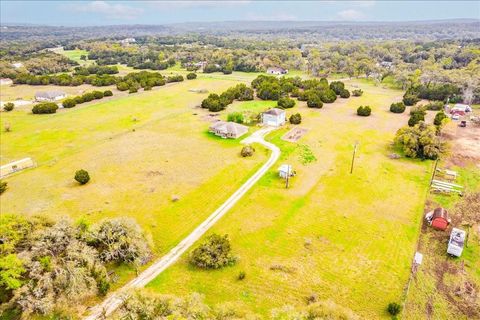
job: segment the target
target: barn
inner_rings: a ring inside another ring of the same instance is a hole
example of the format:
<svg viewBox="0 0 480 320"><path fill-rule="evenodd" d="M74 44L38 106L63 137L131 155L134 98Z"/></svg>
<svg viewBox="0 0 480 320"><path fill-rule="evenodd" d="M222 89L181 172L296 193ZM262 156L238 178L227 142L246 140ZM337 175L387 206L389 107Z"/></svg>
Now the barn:
<svg viewBox="0 0 480 320"><path fill-rule="evenodd" d="M2 178L9 175L22 170L33 167L35 166L35 162L30 158L25 158L23 159L9 163L0 167L0 178Z"/></svg>
<svg viewBox="0 0 480 320"><path fill-rule="evenodd" d="M450 224L450 220L448 217L448 213L446 209L440 207L433 210L428 213L427 212L426 218L429 223L434 229L443 231L447 229L448 225Z"/></svg>

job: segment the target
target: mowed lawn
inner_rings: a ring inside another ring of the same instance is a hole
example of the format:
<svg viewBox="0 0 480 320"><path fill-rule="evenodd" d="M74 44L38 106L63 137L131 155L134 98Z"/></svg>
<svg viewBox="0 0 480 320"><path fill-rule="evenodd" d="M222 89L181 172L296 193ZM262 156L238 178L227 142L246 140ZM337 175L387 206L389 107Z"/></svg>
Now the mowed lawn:
<svg viewBox="0 0 480 320"><path fill-rule="evenodd" d="M33 158L38 166L6 178L9 188L2 196L0 207L1 212L28 215L45 214L57 217L69 216L75 219L84 218L93 222L108 217L122 216L135 218L153 240L155 253L160 256L175 245L199 224L241 185L267 158L268 154L260 148L255 157L246 159L239 157L241 146L238 141L220 139L207 133L209 123L203 119L208 112L196 107L207 94L188 92L193 88L202 88L219 93L239 82L227 80L198 79L168 85L149 92L140 93L104 102L62 110L52 115L34 115L25 109L1 113L1 128L7 122L11 124L12 132L1 132L1 164L27 157ZM91 182L81 187L73 179L75 171L82 168L91 174ZM178 197L179 201L173 202L172 197Z"/></svg>
<svg viewBox="0 0 480 320"><path fill-rule="evenodd" d="M318 110L309 109L302 103L286 111L288 115L299 112L304 116L300 127L310 130L296 143L285 142L280 138L289 128L282 129L269 135L269 139L282 148L282 158L209 233L229 234L232 247L239 260L235 266L213 271L203 271L189 266L188 254L149 284L149 288L158 292L179 295L197 292L204 294L207 302L213 304L237 300L246 309L267 316L271 309L288 304L304 306L308 296L315 294L321 299L332 299L338 304L350 308L366 319L387 319L386 307L389 302L399 302L408 277L419 231L432 163L401 159L393 160L387 156L392 153L391 144L396 129L406 124L408 116L393 114L388 111L390 103L401 98L402 92L376 87L360 81L349 83L365 90L364 97L341 99ZM292 164L297 174L291 181L290 189L285 189L285 182L277 177L276 170L281 163ZM372 105L372 116L367 119L355 115L358 105ZM353 147L356 140L359 144L353 175L349 173ZM244 281L236 280L241 271L247 272ZM260 108L262 103L247 102L254 108ZM234 105L233 109L243 109L241 105Z"/></svg>

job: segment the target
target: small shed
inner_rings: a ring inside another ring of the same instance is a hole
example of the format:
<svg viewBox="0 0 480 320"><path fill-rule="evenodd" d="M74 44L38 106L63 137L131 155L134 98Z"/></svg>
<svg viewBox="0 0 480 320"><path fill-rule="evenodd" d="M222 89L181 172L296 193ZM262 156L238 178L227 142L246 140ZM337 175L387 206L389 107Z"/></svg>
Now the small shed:
<svg viewBox="0 0 480 320"><path fill-rule="evenodd" d="M294 174L294 172L291 165L286 164L282 164L278 169L279 175L281 178L285 179L289 176L293 176Z"/></svg>
<svg viewBox="0 0 480 320"><path fill-rule="evenodd" d="M262 122L264 125L273 126L277 127L282 125L285 124L286 120L286 114L284 110L282 109L276 108L272 108L262 113Z"/></svg>
<svg viewBox="0 0 480 320"><path fill-rule="evenodd" d="M445 231L450 223L450 219L448 217L448 213L446 209L439 207L430 212L426 214L426 219L433 228L439 230Z"/></svg>
<svg viewBox="0 0 480 320"><path fill-rule="evenodd" d="M22 170L29 168L36 166L35 165L34 161L30 158L25 158L20 160L9 163L0 167L0 178L2 178L9 175Z"/></svg>
<svg viewBox="0 0 480 320"><path fill-rule="evenodd" d="M447 253L455 256L460 257L463 251L465 241L466 237L466 232L463 230L455 228L453 228L450 237L447 250Z"/></svg>

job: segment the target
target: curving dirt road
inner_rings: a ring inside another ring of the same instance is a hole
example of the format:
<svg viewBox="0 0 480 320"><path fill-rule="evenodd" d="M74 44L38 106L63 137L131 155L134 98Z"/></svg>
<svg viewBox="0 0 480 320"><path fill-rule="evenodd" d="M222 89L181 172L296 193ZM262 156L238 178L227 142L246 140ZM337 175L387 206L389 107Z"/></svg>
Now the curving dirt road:
<svg viewBox="0 0 480 320"><path fill-rule="evenodd" d="M124 298L124 294L130 289L143 287L156 277L172 264L187 250L203 235L240 200L243 195L266 173L278 159L280 155L280 149L275 145L264 140L264 136L276 128L267 127L257 131L242 141L243 144L259 143L271 150L272 152L267 162L256 172L234 193L204 221L166 255L160 258L138 276L123 287L110 295L101 303L92 308L89 315L83 319L88 320L100 319L113 313L122 303Z"/></svg>

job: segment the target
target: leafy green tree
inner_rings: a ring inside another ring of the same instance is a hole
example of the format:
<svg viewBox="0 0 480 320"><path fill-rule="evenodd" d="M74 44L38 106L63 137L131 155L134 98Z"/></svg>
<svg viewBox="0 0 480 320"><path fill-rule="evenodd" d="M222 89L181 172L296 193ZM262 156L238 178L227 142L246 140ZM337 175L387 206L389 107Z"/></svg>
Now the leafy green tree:
<svg viewBox="0 0 480 320"><path fill-rule="evenodd" d="M8 187L7 188L8 183L5 181L1 181L0 179L0 194L2 194L6 191Z"/></svg>
<svg viewBox="0 0 480 320"><path fill-rule="evenodd" d="M411 114L411 115L408 121L408 125L411 127L415 126L416 125L422 121L425 121L425 115L422 113L418 112Z"/></svg>
<svg viewBox="0 0 480 320"><path fill-rule="evenodd" d="M188 80L196 79L197 78L197 74L193 72L189 73L188 73L186 77Z"/></svg>
<svg viewBox="0 0 480 320"><path fill-rule="evenodd" d="M321 108L323 107L323 103L321 99L318 95L313 95L309 97L307 101L307 106L310 108Z"/></svg>
<svg viewBox="0 0 480 320"><path fill-rule="evenodd" d="M250 157L254 155L255 149L251 146L244 146L241 151L241 156L244 157Z"/></svg>
<svg viewBox="0 0 480 320"><path fill-rule="evenodd" d="M295 102L294 100L287 97L282 97L278 99L277 103L277 107L283 109L292 108L295 106Z"/></svg>
<svg viewBox="0 0 480 320"><path fill-rule="evenodd" d="M104 93L101 91L93 91L92 93L94 97L94 99L102 99L104 97Z"/></svg>
<svg viewBox="0 0 480 320"><path fill-rule="evenodd" d="M416 104L420 100L417 95L413 94L405 94L403 98L403 103L407 106L412 106Z"/></svg>
<svg viewBox="0 0 480 320"><path fill-rule="evenodd" d="M398 130L394 141L398 146L400 146L407 157L425 159L437 159L442 152L443 152L444 146L436 134L437 130L435 126L426 124L422 121L412 127L408 126Z"/></svg>
<svg viewBox="0 0 480 320"><path fill-rule="evenodd" d="M445 119L449 118L448 117L442 110L435 115L434 121L434 125L438 127L441 127L443 124Z"/></svg>
<svg viewBox="0 0 480 320"><path fill-rule="evenodd" d="M400 102L396 103L392 103L390 107L390 111L393 113L402 113L404 112L406 108L404 103L403 102Z"/></svg>
<svg viewBox="0 0 480 320"><path fill-rule="evenodd" d="M230 242L227 235L221 236L217 234L212 234L199 246L191 253L190 258L190 263L195 266L200 268L207 269L216 269L224 267L229 265L233 265L237 260L231 253L231 249Z"/></svg>
<svg viewBox="0 0 480 320"><path fill-rule="evenodd" d="M103 92L104 97L114 96L113 95L113 94L111 90L107 90Z"/></svg>
<svg viewBox="0 0 480 320"><path fill-rule="evenodd" d="M25 271L23 263L16 254L9 254L5 256L0 256L0 288L8 290L12 290L20 288L23 283L22 279L22 275Z"/></svg>
<svg viewBox="0 0 480 320"><path fill-rule="evenodd" d="M365 117L370 116L371 112L371 108L368 106L359 106L357 110L357 115Z"/></svg>
<svg viewBox="0 0 480 320"><path fill-rule="evenodd" d="M83 185L89 182L90 178L89 173L85 170L81 169L77 171L76 172L74 178L76 181Z"/></svg>
<svg viewBox="0 0 480 320"><path fill-rule="evenodd" d="M334 81L330 83L330 89L334 91L336 95L341 95L344 89L345 91L345 86L343 82L339 81Z"/></svg>
<svg viewBox="0 0 480 320"><path fill-rule="evenodd" d="M240 112L234 112L227 115L227 121L230 121L242 124L243 122L244 124L244 115Z"/></svg>
<svg viewBox="0 0 480 320"><path fill-rule="evenodd" d="M387 311L388 311L390 315L395 316L399 314L401 310L401 305L397 304L399 303L392 302L394 303L389 303L388 308L387 306Z"/></svg>
<svg viewBox="0 0 480 320"><path fill-rule="evenodd" d="M77 103L76 104L75 100L70 98L71 99L65 99L62 103L63 107L66 108L71 108L75 107Z"/></svg>
<svg viewBox="0 0 480 320"><path fill-rule="evenodd" d="M302 118L300 113L295 113L297 114L292 114L289 119L289 122L292 124L300 124L302 120Z"/></svg>
<svg viewBox="0 0 480 320"><path fill-rule="evenodd" d="M15 103L9 102L7 103L5 103L4 106L4 110L8 112L13 110L15 105L13 104Z"/></svg>
<svg viewBox="0 0 480 320"><path fill-rule="evenodd" d="M329 89L325 90L320 93L320 97L323 103L333 103L337 98L336 94L333 90Z"/></svg>
<svg viewBox="0 0 480 320"><path fill-rule="evenodd" d="M342 90L340 93L340 97L343 98L349 98L350 96L350 92L346 89Z"/></svg>
<svg viewBox="0 0 480 320"><path fill-rule="evenodd" d="M56 103L50 102L44 102L36 105L32 108L32 113L37 114L52 114L57 112L58 106Z"/></svg>

